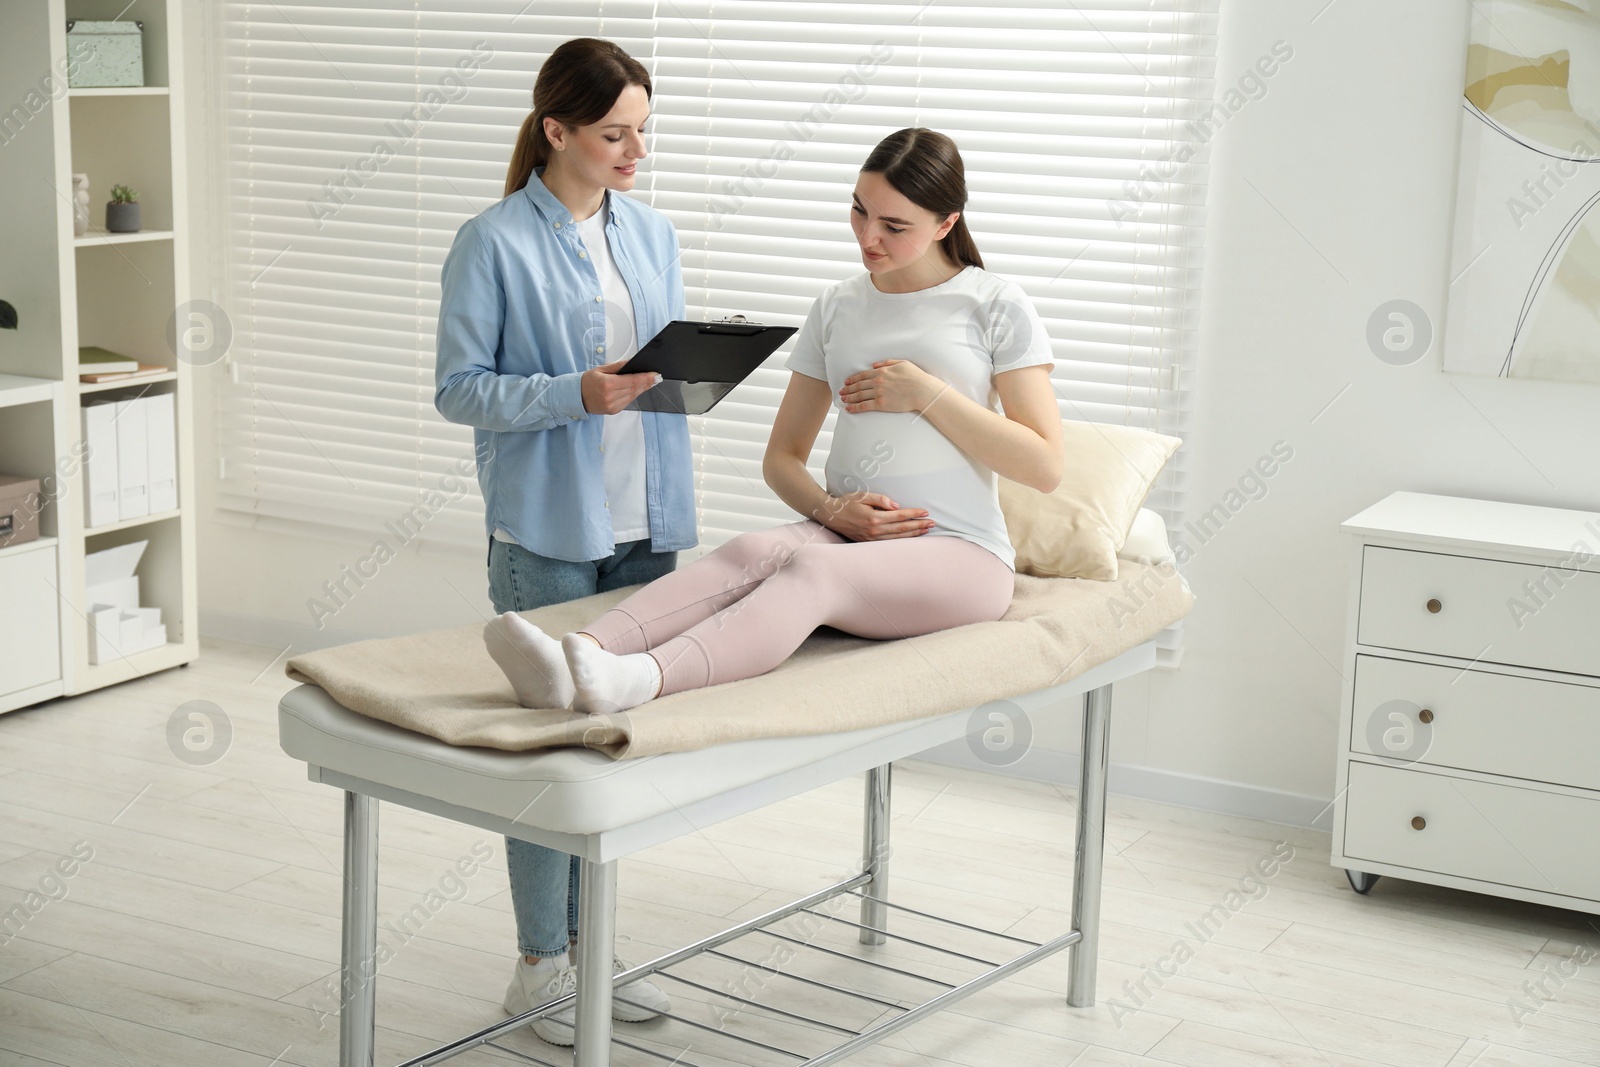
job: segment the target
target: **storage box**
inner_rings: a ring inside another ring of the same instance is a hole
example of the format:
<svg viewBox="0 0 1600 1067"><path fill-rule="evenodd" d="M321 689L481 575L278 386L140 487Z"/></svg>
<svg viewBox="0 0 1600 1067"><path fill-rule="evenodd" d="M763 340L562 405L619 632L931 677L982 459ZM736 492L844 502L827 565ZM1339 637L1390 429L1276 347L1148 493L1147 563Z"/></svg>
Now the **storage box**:
<svg viewBox="0 0 1600 1067"><path fill-rule="evenodd" d="M39 495L41 486L40 479L9 475L0 475L0 548L36 540L39 535L38 511L42 501Z"/></svg>
<svg viewBox="0 0 1600 1067"><path fill-rule="evenodd" d="M69 54L84 57L69 69L69 88L104 87L142 87L145 83L142 49L142 21L89 21L68 19L67 24Z"/></svg>
<svg viewBox="0 0 1600 1067"><path fill-rule="evenodd" d="M149 541L140 540L99 551L87 553L85 557L85 581L87 602L91 608L95 605L132 609L139 606L139 583L135 572Z"/></svg>
<svg viewBox="0 0 1600 1067"><path fill-rule="evenodd" d="M84 463L85 483L85 526L91 528L116 523L120 515L120 475L117 449L116 404L114 400L102 397L85 403L81 410L83 439L90 452Z"/></svg>
<svg viewBox="0 0 1600 1067"><path fill-rule="evenodd" d="M89 662L96 665L111 662L125 656L160 646L166 643L166 627L160 623L150 625L148 621L152 614L159 617L159 609L143 609L129 610L112 606L99 606L89 613L91 628L90 635Z"/></svg>
<svg viewBox="0 0 1600 1067"><path fill-rule="evenodd" d="M86 555L85 559L87 614L90 625L89 662L100 664L166 644L166 628L160 621L160 609L139 606L139 580L135 570L149 542L138 541Z"/></svg>
<svg viewBox="0 0 1600 1067"><path fill-rule="evenodd" d="M90 635L90 664L107 664L137 653L145 653L166 644L166 627L160 623L148 628L139 611L160 611L160 608L142 608L137 611L125 611L121 608L102 608L89 614L94 628Z"/></svg>

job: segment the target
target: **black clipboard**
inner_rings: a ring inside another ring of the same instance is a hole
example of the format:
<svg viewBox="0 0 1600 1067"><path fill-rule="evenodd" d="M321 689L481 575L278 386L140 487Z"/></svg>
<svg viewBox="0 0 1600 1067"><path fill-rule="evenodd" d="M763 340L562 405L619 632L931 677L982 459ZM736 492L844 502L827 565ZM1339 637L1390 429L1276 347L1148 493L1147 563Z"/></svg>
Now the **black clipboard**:
<svg viewBox="0 0 1600 1067"><path fill-rule="evenodd" d="M671 321L617 372L621 374L657 372L663 379L637 397L626 409L698 415L710 410L797 331L796 327L770 326L744 320L743 316L712 322Z"/></svg>

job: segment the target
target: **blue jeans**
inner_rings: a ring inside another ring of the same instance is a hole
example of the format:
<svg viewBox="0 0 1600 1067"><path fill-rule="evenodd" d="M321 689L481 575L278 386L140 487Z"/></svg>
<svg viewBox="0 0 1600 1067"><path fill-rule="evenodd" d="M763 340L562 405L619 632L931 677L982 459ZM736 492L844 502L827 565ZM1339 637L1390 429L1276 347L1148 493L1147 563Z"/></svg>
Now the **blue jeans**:
<svg viewBox="0 0 1600 1067"><path fill-rule="evenodd" d="M491 539L488 557L489 591L495 613L530 610L653 580L676 569L677 552L652 553L649 538L617 544L611 557L583 562L569 562L539 555L514 543ZM527 956L552 957L567 951L569 941L577 936L579 858L539 845L507 837L506 858L520 951Z"/></svg>

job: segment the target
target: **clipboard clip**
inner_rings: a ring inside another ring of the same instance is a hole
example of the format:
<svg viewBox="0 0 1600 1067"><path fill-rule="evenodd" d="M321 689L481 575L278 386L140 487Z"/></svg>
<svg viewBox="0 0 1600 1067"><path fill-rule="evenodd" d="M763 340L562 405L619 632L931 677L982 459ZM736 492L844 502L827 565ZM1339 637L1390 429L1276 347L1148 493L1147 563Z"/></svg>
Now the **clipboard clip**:
<svg viewBox="0 0 1600 1067"><path fill-rule="evenodd" d="M698 332L702 333L748 335L753 335L763 331L767 328L762 323L749 321L743 314L735 314L725 318L701 325Z"/></svg>

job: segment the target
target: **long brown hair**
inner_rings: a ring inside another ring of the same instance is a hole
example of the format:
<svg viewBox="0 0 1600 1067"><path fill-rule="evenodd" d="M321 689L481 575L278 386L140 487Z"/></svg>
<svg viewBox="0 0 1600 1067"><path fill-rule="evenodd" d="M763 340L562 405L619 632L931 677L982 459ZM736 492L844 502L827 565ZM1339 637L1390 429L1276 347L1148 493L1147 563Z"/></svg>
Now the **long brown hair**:
<svg viewBox="0 0 1600 1067"><path fill-rule="evenodd" d="M598 38L576 38L563 42L547 57L536 78L532 96L533 109L522 123L507 173L505 197L525 187L536 168L547 164L551 148L544 131L544 120L549 116L567 127L593 124L605 116L628 85L641 85L649 98L653 88L647 69L615 43Z"/></svg>
<svg viewBox="0 0 1600 1067"><path fill-rule="evenodd" d="M964 211L967 195L963 162L956 144L949 136L921 127L901 129L880 141L860 169L862 173L881 173L891 186L915 204L943 218L952 212L963 212L940 242L942 249L954 263L982 267L982 258L967 227Z"/></svg>

